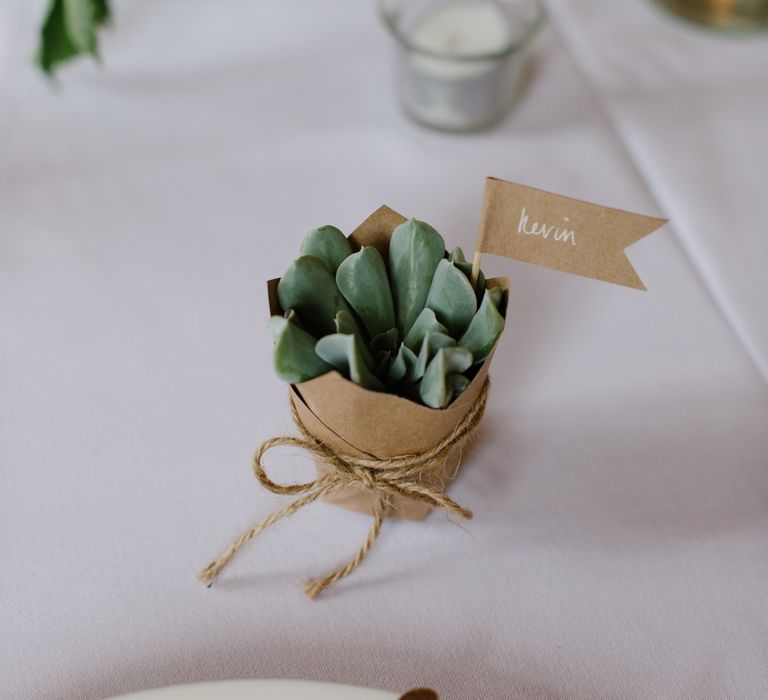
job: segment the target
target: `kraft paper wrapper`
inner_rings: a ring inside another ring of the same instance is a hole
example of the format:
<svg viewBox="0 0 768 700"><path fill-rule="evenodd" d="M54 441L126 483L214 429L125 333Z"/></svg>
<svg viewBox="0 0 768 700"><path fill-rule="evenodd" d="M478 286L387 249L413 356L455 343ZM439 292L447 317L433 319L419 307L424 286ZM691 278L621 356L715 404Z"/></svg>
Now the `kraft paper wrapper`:
<svg viewBox="0 0 768 700"><path fill-rule="evenodd" d="M290 399L307 428L320 439L340 453L383 459L405 454L421 452L433 446L452 432L465 415L477 397L487 376L493 353L485 361L467 389L445 409L432 409L396 395L366 390L334 371L290 387ZM386 261L389 239L394 228L406 219L387 207L383 206L361 224L348 238L357 250L364 245L375 245ZM376 494L363 488L349 487L330 495L324 499L346 509L372 514ZM425 482L447 485L454 477L460 465L461 457L460 450L455 449L445 458L425 469L423 477ZM391 496L386 515L414 520L423 520L431 509L428 505L405 497ZM277 278L268 282L270 309L272 314L283 314L277 296ZM507 277L488 280L489 286L500 286L504 291L503 314L508 286ZM328 472L328 466L318 460L317 466L320 476Z"/></svg>

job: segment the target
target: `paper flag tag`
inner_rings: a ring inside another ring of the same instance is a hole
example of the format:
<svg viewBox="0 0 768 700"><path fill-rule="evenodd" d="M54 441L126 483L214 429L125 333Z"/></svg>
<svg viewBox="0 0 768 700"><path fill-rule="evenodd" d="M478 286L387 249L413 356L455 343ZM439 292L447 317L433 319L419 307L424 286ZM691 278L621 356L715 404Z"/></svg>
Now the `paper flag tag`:
<svg viewBox="0 0 768 700"><path fill-rule="evenodd" d="M667 220L635 214L553 194L494 178L487 178L476 251L504 256L513 259L641 290L646 288L624 254L625 248L663 225Z"/></svg>

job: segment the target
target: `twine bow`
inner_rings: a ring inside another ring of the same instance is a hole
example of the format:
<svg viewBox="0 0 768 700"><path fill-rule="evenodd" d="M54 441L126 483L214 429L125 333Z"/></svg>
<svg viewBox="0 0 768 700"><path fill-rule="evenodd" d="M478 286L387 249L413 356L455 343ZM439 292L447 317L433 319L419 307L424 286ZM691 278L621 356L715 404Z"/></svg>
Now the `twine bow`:
<svg viewBox="0 0 768 700"><path fill-rule="evenodd" d="M368 458L342 454L325 444L306 428L291 400L292 417L303 437L284 436L268 439L260 445L253 459L253 474L263 486L274 493L282 495L304 495L274 512L246 530L215 560L208 565L198 576L199 581L210 586L234 556L247 542L278 521L320 498L350 486L355 486L374 491L377 495L373 512L373 522L364 543L347 564L321 578L307 581L304 591L313 599L331 585L353 572L365 558L380 532L388 496L395 495L404 496L466 519L472 519L472 513L447 496L441 486L425 482L420 478L425 468L432 463L446 457L454 448L462 448L472 439L484 412L489 386L487 379L472 406L451 434L423 453L402 455L387 459ZM330 472L308 483L279 485L269 478L262 463L263 454L278 446L292 446L304 449L331 467Z"/></svg>

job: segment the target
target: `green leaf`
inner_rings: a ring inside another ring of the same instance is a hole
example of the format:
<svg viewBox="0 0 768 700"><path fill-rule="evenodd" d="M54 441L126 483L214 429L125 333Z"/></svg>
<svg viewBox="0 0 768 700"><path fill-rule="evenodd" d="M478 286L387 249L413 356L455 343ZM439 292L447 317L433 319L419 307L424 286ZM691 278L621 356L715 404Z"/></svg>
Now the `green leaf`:
<svg viewBox="0 0 768 700"><path fill-rule="evenodd" d="M351 244L339 229L329 224L315 229L306 234L301 244L301 255L311 255L321 260L334 275L338 267L345 258L352 254Z"/></svg>
<svg viewBox="0 0 768 700"><path fill-rule="evenodd" d="M371 340L370 347L371 352L376 353L383 351L387 351L394 354L398 347L399 335L396 328L392 328L384 333L379 334Z"/></svg>
<svg viewBox="0 0 768 700"><path fill-rule="evenodd" d="M503 291L501 287L494 287L486 290L490 297L492 302L498 310L503 298Z"/></svg>
<svg viewBox="0 0 768 700"><path fill-rule="evenodd" d="M418 379L422 378L430 361L432 360L439 349L456 345L455 339L449 336L438 332L430 331L425 334L418 356L414 371L414 378Z"/></svg>
<svg viewBox="0 0 768 700"><path fill-rule="evenodd" d="M269 329L275 341L273 357L275 370L279 378L290 383L299 383L313 378L330 371L331 367L322 360L315 352L316 339L296 324L294 318L285 318L277 315L270 318Z"/></svg>
<svg viewBox="0 0 768 700"><path fill-rule="evenodd" d="M303 330L306 330L298 314L292 309L284 313L284 317L288 322L297 326Z"/></svg>
<svg viewBox="0 0 768 700"><path fill-rule="evenodd" d="M440 348L428 365L420 385L419 394L425 405L434 408L444 408L452 401L455 389L463 382L451 376L465 371L472 365L473 361L472 353L464 348L457 346Z"/></svg>
<svg viewBox="0 0 768 700"><path fill-rule="evenodd" d="M474 290L466 276L450 261L443 259L438 265L430 288L426 303L435 313L439 321L445 325L451 335L456 335L468 325L477 311L477 302Z"/></svg>
<svg viewBox="0 0 768 700"><path fill-rule="evenodd" d="M39 48L36 59L42 70L49 74L61 63L85 53L97 56L97 29L109 19L110 14L107 0L51 0L41 31Z"/></svg>
<svg viewBox="0 0 768 700"><path fill-rule="evenodd" d="M355 348L360 354L363 361L368 368L372 369L376 366L377 362L360 337L355 334L349 334L338 333L330 335L335 336L343 335L344 336L355 335ZM341 347L342 341L337 338L324 347L324 352L336 352L337 348ZM335 368L341 360L337 362L331 362ZM347 340L347 343L352 342ZM346 346L344 346L346 352ZM346 366L344 364L342 368Z"/></svg>
<svg viewBox="0 0 768 700"><path fill-rule="evenodd" d="M434 311L429 308L424 308L419 315L404 340L405 345L415 352L419 350L427 332L435 332L448 334L447 328L438 321Z"/></svg>
<svg viewBox="0 0 768 700"><path fill-rule="evenodd" d="M351 312L350 308L337 288L333 275L319 259L312 256L301 256L291 265L279 282L277 291L280 304L284 310L295 310L309 330L318 337L336 332L336 316L340 311Z"/></svg>
<svg viewBox="0 0 768 700"><path fill-rule="evenodd" d="M473 264L465 260L463 252L460 247L456 247L450 254L448 259L455 264L458 269L460 269L471 283L472 271ZM480 303L484 294L486 286L486 279L482 271L483 270L479 270L477 280L474 286L477 302Z"/></svg>
<svg viewBox="0 0 768 700"><path fill-rule="evenodd" d="M36 58L38 64L44 72L51 74L56 65L80 54L79 50L67 33L64 18L64 11L63 0L51 0L48 13L41 29L40 42Z"/></svg>
<svg viewBox="0 0 768 700"><path fill-rule="evenodd" d="M357 335L359 340L364 344L365 342L365 337L364 333L356 319L349 311L342 310L337 313L334 321L337 333L346 334L352 334Z"/></svg>
<svg viewBox="0 0 768 700"><path fill-rule="evenodd" d="M449 403L453 401L467 389L471 383L470 379L462 374L451 374L448 378L452 391L452 397Z"/></svg>
<svg viewBox="0 0 768 700"><path fill-rule="evenodd" d="M388 374L389 368L391 364L393 353L389 350L383 350L375 353L373 367L374 374L380 379L384 380Z"/></svg>
<svg viewBox="0 0 768 700"><path fill-rule="evenodd" d="M346 258L337 269L336 276L336 285L364 324L371 338L388 331L395 326L393 303L385 266L380 254L374 247L364 246L361 250Z"/></svg>
<svg viewBox="0 0 768 700"><path fill-rule="evenodd" d="M463 335L459 339L459 344L473 353L476 364L486 359L495 345L506 323L494 304L492 290L488 290L484 296L480 308L473 318Z"/></svg>
<svg viewBox="0 0 768 700"><path fill-rule="evenodd" d="M64 21L67 34L80 52L95 53L96 45L96 8L93 0L62 0L64 11Z"/></svg>
<svg viewBox="0 0 768 700"><path fill-rule="evenodd" d="M109 0L92 0L94 7L94 15L95 21L98 26L102 26L108 23L111 18L111 13L109 4Z"/></svg>
<svg viewBox="0 0 768 700"><path fill-rule="evenodd" d="M390 240L388 257L392 292L397 318L397 324L402 337L406 336L424 307L436 267L445 254L444 240L436 230L424 222L411 219L395 227Z"/></svg>
<svg viewBox="0 0 768 700"><path fill-rule="evenodd" d="M348 378L362 387L376 391L386 391L386 387L375 375L371 367L373 362L360 342L355 335L330 334L322 338L316 343L315 350L320 357Z"/></svg>
<svg viewBox="0 0 768 700"><path fill-rule="evenodd" d="M418 359L415 353L404 344L401 343L397 354L390 365L388 376L388 380L390 384L396 386L409 384L416 380L414 376L414 370Z"/></svg>

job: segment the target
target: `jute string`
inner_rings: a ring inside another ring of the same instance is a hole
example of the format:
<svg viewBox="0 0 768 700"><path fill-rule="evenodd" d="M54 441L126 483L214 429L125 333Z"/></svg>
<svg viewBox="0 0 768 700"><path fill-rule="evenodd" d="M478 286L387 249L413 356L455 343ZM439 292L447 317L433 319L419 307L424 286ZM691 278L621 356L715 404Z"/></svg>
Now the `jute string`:
<svg viewBox="0 0 768 700"><path fill-rule="evenodd" d="M305 494L274 512L246 530L215 560L197 575L200 582L210 586L235 555L247 542L278 521L320 498L354 485L377 493L373 511L373 522L363 544L348 563L323 577L307 581L304 591L312 600L327 588L354 571L366 557L380 532L388 497L393 495L404 496L466 519L472 519L472 512L464 508L444 493L442 486L426 482L421 478L426 467L447 457L448 453L457 448L462 450L473 437L484 412L489 386L487 379L472 406L451 434L426 451L383 459L366 458L339 453L312 434L300 418L293 401L291 401L292 418L303 437L284 436L268 439L259 446L253 460L253 472L257 480L266 488L274 493L284 495ZM270 449L282 446L300 447L330 467L330 472L308 483L280 485L269 478L262 463L263 455Z"/></svg>

